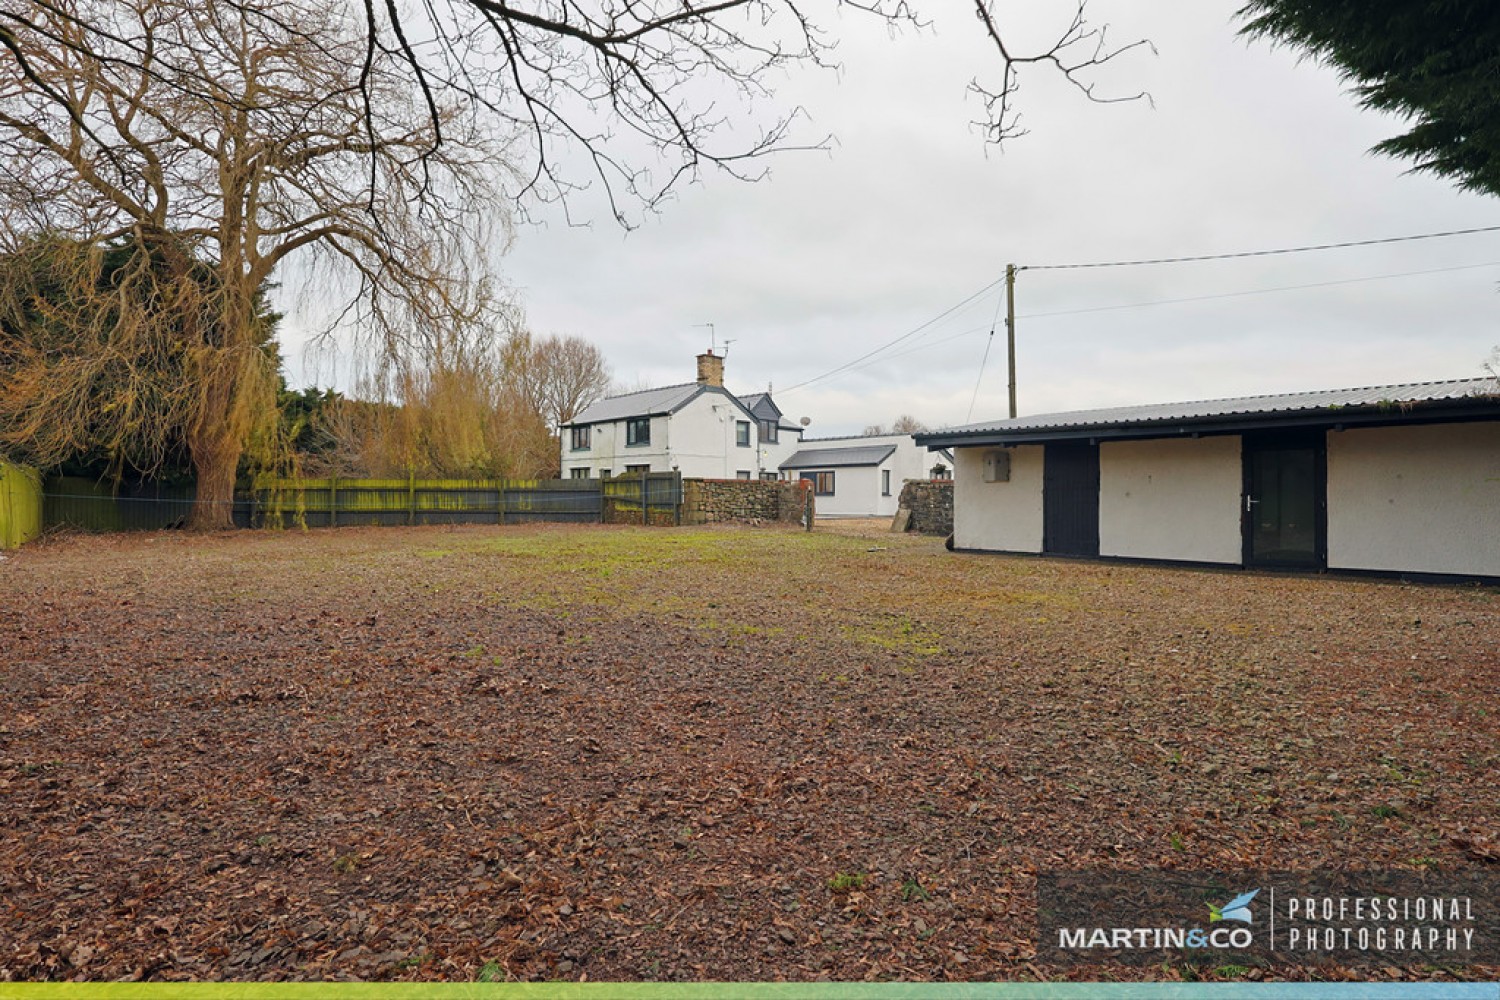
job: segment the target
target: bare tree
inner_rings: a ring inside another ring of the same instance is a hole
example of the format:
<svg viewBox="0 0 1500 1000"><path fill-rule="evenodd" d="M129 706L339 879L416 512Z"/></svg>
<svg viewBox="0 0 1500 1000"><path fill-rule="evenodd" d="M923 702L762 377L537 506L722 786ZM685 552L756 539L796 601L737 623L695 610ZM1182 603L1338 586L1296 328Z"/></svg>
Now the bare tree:
<svg viewBox="0 0 1500 1000"><path fill-rule="evenodd" d="M580 337L552 335L538 339L528 339L528 349L516 374L523 394L554 429L572 420L577 414L607 393L611 384L611 373L602 353L596 346Z"/></svg>
<svg viewBox="0 0 1500 1000"><path fill-rule="evenodd" d="M332 0L49 0L5 5L0 40L12 58L0 62L0 240L15 253L49 233L62 233L93 249L72 259L68 294L82 301L102 287L122 305L114 311L79 308L93 325L69 350L11 355L0 385L0 421L8 437L31 432L36 450L56 457L127 402L140 408L123 430L154 420L179 427L196 472L199 503L192 523L201 528L229 526L236 465L266 411L275 375L256 333L256 295L285 260L307 254L327 265L324 292L347 303L341 321L362 334L375 356L399 364L421 355L441 331L477 320L490 304L484 272L504 223L494 214L501 145L496 135L447 96L409 89L410 50L379 45ZM129 376L155 358L180 367L178 386L154 413ZM124 246L130 257L110 284L98 282L100 248ZM45 301L14 285L0 292L17 316ZM49 317L65 326L66 309Z"/></svg>
<svg viewBox="0 0 1500 1000"><path fill-rule="evenodd" d="M910 414L902 414L896 418L891 427L891 434L913 434L928 431L927 425Z"/></svg>
<svg viewBox="0 0 1500 1000"><path fill-rule="evenodd" d="M757 117L777 80L793 65L830 66L838 39L826 24L848 11L879 19L894 29L926 26L908 0L826 0L822 10L794 0L636 0L598 3L552 0L521 6L506 0L439 0L411 5L366 1L346 8L362 37L351 52L367 121L378 130L384 117L376 67L398 59L412 89L422 94L434 127L424 136L431 149L462 139L444 120L448 96L488 109L494 121L524 136L524 181L518 194L554 199L598 179L617 219L628 224L632 205L655 206L681 180L714 166L744 178L758 177L757 157L799 144L792 126L800 110L782 108L768 117ZM1035 67L1060 75L1093 101L1131 100L1143 94L1111 96L1098 93L1092 71L1144 42L1113 46L1104 27L1089 22L1085 0L1062 9L1052 41L1022 49L991 0L971 0L973 13L999 60L988 81L979 73L969 87L984 109L979 122L987 141L998 143L1026 132L1015 104L1023 71ZM58 45L128 61L161 61L164 50L137 44L123 46L108 5L56 5L50 0L12 0L0 8L0 42L9 52L13 71L46 81L30 60L27 38L45 24ZM249 4L249 16L284 27L299 20L281 8ZM212 67L178 66L196 76L182 87L212 86ZM586 174L572 173L566 151L583 152ZM723 111L726 106L744 109L738 118Z"/></svg>
<svg viewBox="0 0 1500 1000"><path fill-rule="evenodd" d="M877 424L872 424L865 427L861 433L861 436L880 436L886 433L885 425Z"/></svg>

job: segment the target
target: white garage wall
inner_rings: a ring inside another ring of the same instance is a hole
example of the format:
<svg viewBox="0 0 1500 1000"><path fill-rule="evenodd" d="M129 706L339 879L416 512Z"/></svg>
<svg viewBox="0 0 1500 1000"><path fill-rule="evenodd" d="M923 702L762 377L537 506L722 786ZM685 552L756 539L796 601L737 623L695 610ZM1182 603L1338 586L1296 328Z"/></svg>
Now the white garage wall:
<svg viewBox="0 0 1500 1000"><path fill-rule="evenodd" d="M1242 501L1241 439L1237 436L1109 442L1100 445L1100 555L1238 564L1242 561L1240 505Z"/></svg>
<svg viewBox="0 0 1500 1000"><path fill-rule="evenodd" d="M1500 422L1348 429L1328 434L1328 563L1330 568L1382 570L1500 576Z"/></svg>
<svg viewBox="0 0 1500 1000"><path fill-rule="evenodd" d="M1009 482L983 482L983 457L988 447L955 448L955 548L1040 553L1043 540L1043 508L1042 504L1043 448L1039 446L1019 446L1009 449L1011 460Z"/></svg>

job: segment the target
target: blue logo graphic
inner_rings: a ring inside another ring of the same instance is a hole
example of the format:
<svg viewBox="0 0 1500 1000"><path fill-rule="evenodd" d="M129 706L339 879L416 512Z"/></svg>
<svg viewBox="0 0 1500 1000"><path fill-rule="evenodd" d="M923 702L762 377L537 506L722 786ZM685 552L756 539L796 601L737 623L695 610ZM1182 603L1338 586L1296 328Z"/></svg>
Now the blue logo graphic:
<svg viewBox="0 0 1500 1000"><path fill-rule="evenodd" d="M1220 907L1209 904L1210 922L1230 920L1246 923L1251 923L1252 917L1249 904L1258 894L1260 890L1256 889L1239 895Z"/></svg>

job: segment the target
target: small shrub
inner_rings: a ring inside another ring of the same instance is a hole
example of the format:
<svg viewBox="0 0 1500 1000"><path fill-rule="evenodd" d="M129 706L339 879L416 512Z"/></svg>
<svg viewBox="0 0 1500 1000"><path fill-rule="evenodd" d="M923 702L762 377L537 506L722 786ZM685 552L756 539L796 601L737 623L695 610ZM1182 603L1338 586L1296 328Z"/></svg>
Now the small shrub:
<svg viewBox="0 0 1500 1000"><path fill-rule="evenodd" d="M903 881L901 888L901 896L904 902L921 901L927 901L931 899L931 894L913 877L909 877Z"/></svg>
<svg viewBox="0 0 1500 1000"><path fill-rule="evenodd" d="M865 884L867 877L863 872L845 873L840 872L828 880L828 886L834 893L843 893L863 888Z"/></svg>

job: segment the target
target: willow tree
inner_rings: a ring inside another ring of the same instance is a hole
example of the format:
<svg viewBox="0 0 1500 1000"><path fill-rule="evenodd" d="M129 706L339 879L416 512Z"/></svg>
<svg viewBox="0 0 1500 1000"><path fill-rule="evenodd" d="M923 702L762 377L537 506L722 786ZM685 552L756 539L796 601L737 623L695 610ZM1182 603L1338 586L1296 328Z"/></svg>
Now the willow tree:
<svg viewBox="0 0 1500 1000"><path fill-rule="evenodd" d="M211 322L213 270L200 262L186 275L174 276L167 256L127 240L101 246L43 234L0 258L0 441L13 458L46 468L68 460L122 477L128 472L149 477L181 470L187 461L184 435L195 407L194 360L184 328ZM256 387L263 366L280 367L272 338L280 317L257 295L253 338L261 353L246 352ZM252 413L262 415L252 433L266 452L278 450L281 435L271 399L248 392L242 402Z"/></svg>
<svg viewBox="0 0 1500 1000"><path fill-rule="evenodd" d="M58 457L90 428L157 439L150 421L179 428L197 477L196 528L228 527L238 460L274 401L275 374L257 319L257 294L292 258L307 257L327 280L320 293L342 304L340 319L374 358L399 364L416 356L445 329L472 322L485 307L488 266L504 225L494 184L503 171L501 138L454 103L410 87L401 56L372 44L361 29L363 10L327 0L61 0L27 7L29 17L0 33L14 59L0 63L0 238L13 255L56 236L85 248L48 280L64 280L69 308L49 312L53 350L10 353L0 374L0 432L44 457ZM125 246L131 257L110 282L98 281L104 248ZM0 286L0 308L38 304L27 285ZM175 371L174 391L150 410L155 373ZM100 296L113 297L117 309L98 309ZM89 324L67 339L69 320Z"/></svg>

